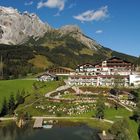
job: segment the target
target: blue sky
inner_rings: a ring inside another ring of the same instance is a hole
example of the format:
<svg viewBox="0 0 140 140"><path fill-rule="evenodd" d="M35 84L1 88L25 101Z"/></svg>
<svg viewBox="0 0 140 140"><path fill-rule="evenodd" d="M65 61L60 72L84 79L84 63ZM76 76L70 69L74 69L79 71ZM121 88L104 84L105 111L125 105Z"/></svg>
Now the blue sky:
<svg viewBox="0 0 140 140"><path fill-rule="evenodd" d="M94 39L99 43L104 46L112 49L118 51L132 55L139 56L140 54L140 0L0 0L0 5L8 7L10 6L16 8L21 12L26 11L32 13L36 13L40 17L42 21L47 22L54 28L58 28L64 25L69 24L77 24L85 34Z"/></svg>

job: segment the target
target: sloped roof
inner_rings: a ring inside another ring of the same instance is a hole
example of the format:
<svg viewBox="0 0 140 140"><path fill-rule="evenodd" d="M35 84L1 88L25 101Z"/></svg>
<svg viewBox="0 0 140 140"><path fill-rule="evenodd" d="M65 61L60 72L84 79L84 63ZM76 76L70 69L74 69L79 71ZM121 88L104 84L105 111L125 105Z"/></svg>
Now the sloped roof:
<svg viewBox="0 0 140 140"><path fill-rule="evenodd" d="M95 66L91 63L84 63L77 66L79 67L85 65L90 65Z"/></svg>
<svg viewBox="0 0 140 140"><path fill-rule="evenodd" d="M106 59L101 61L94 64L95 67L95 65L99 65L104 61L109 61L115 59L124 61L126 63L134 64L124 59L114 56L110 58L108 58Z"/></svg>
<svg viewBox="0 0 140 140"><path fill-rule="evenodd" d="M38 76L39 79L41 76L47 76L56 77L56 75L48 73L49 72L46 72Z"/></svg>
<svg viewBox="0 0 140 140"><path fill-rule="evenodd" d="M60 68L66 70L71 71L73 71L71 72L76 71L70 68L64 67L59 66L61 67L57 67L50 69L48 69L48 71L53 70Z"/></svg>
<svg viewBox="0 0 140 140"><path fill-rule="evenodd" d="M106 61L114 59L121 60L127 63L132 63L124 59L119 58L119 57L114 56L110 58L106 60Z"/></svg>

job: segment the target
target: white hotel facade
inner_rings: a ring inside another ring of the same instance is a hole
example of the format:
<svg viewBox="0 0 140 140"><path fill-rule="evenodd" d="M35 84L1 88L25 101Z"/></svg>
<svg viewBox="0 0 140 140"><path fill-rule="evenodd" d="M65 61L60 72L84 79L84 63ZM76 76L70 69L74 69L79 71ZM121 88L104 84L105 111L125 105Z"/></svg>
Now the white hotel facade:
<svg viewBox="0 0 140 140"><path fill-rule="evenodd" d="M105 60L96 64L92 64L88 63L80 65L76 68L76 72L72 73L71 74L68 79L69 86L70 85L74 85L85 86L83 85L92 86L113 86L116 84L118 84L120 86L124 86L126 87L131 85L132 86L139 86L140 84L140 73L136 73L134 65L130 62L126 61L116 57L112 57L112 58Z"/></svg>

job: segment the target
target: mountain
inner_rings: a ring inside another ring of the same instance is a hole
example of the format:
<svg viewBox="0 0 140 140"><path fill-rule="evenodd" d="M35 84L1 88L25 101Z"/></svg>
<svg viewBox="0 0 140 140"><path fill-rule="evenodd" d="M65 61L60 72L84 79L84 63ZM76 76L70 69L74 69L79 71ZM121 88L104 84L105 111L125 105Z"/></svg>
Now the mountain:
<svg viewBox="0 0 140 140"><path fill-rule="evenodd" d="M14 9L10 7L1 7L0 5L0 44L5 44L12 45L23 44L27 42L30 37L32 37L35 41L44 36L44 34L48 32L48 31L52 31L55 29L52 29L46 22L45 24L34 14L30 14L27 12L21 13L16 9ZM79 41L90 48L94 50L97 50L100 46L101 45L97 45L97 43L93 40L85 36L81 31L78 26L72 25L67 25L62 27L57 31L60 33L60 37L68 34L72 37Z"/></svg>
<svg viewBox="0 0 140 140"><path fill-rule="evenodd" d="M44 38L41 38L37 40L34 40L32 37L32 41L30 40L26 42L27 45L27 42L31 44L31 42L33 46L33 44L35 45L36 43L41 46L44 46L45 43L50 40L61 40L65 38L65 37L69 37L74 38L74 39L82 44L88 48L92 50L97 51L97 50L102 48L103 47L94 40L90 38L83 34L79 27L76 25L66 25L64 26L59 29L52 29L46 33L43 37ZM50 36L51 34L51 38Z"/></svg>
<svg viewBox="0 0 140 140"><path fill-rule="evenodd" d="M51 28L48 24L44 24L35 14L30 14L27 12L21 13L16 9L14 9L10 7L6 8L7 7L1 7L0 5L0 43L6 44L10 44L15 45L23 43L27 41L31 36L36 39L41 37Z"/></svg>
<svg viewBox="0 0 140 140"><path fill-rule="evenodd" d="M78 41L82 43L84 45L90 48L90 49L97 50L101 48L102 46L100 44L96 44L98 43L94 40L84 35L78 26L72 25L68 25L61 27L59 30L59 31L62 36L67 35L69 35L74 38Z"/></svg>
<svg viewBox="0 0 140 140"><path fill-rule="evenodd" d="M28 12L20 13L16 9L10 8L0 7L0 54L3 58L4 72L4 78L8 79L11 78L16 78L25 76L30 73L37 73L45 70L52 67L59 66L64 66L74 68L79 64L88 62L93 63L103 60L110 57L115 56L125 59L134 63L137 61L137 57L132 56L118 52L112 50L101 45L94 40L86 36L77 25L67 25L62 27L56 30L46 23L45 25L35 14L29 14Z"/></svg>

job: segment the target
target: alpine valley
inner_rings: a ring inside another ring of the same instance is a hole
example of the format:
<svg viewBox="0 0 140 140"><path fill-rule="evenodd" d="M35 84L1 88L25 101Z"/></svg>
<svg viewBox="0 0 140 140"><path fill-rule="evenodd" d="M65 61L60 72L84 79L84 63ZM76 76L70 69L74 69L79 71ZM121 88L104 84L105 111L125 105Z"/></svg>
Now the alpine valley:
<svg viewBox="0 0 140 140"><path fill-rule="evenodd" d="M136 57L125 54L112 50L108 48L104 47L91 38L87 37L81 30L78 26L74 25L67 25L62 27L58 29L55 29L48 24L41 21L38 16L34 14L30 14L27 12L21 13L17 10L10 7L0 7L0 55L2 58L2 62L4 67L3 72L4 70L4 78L8 79L11 78L17 78L22 76L26 76L29 73L37 73L45 70L52 67L57 66L63 66L67 67L74 68L79 64L87 62L94 63L110 57L115 56L125 59L134 63L138 63L138 58Z"/></svg>

